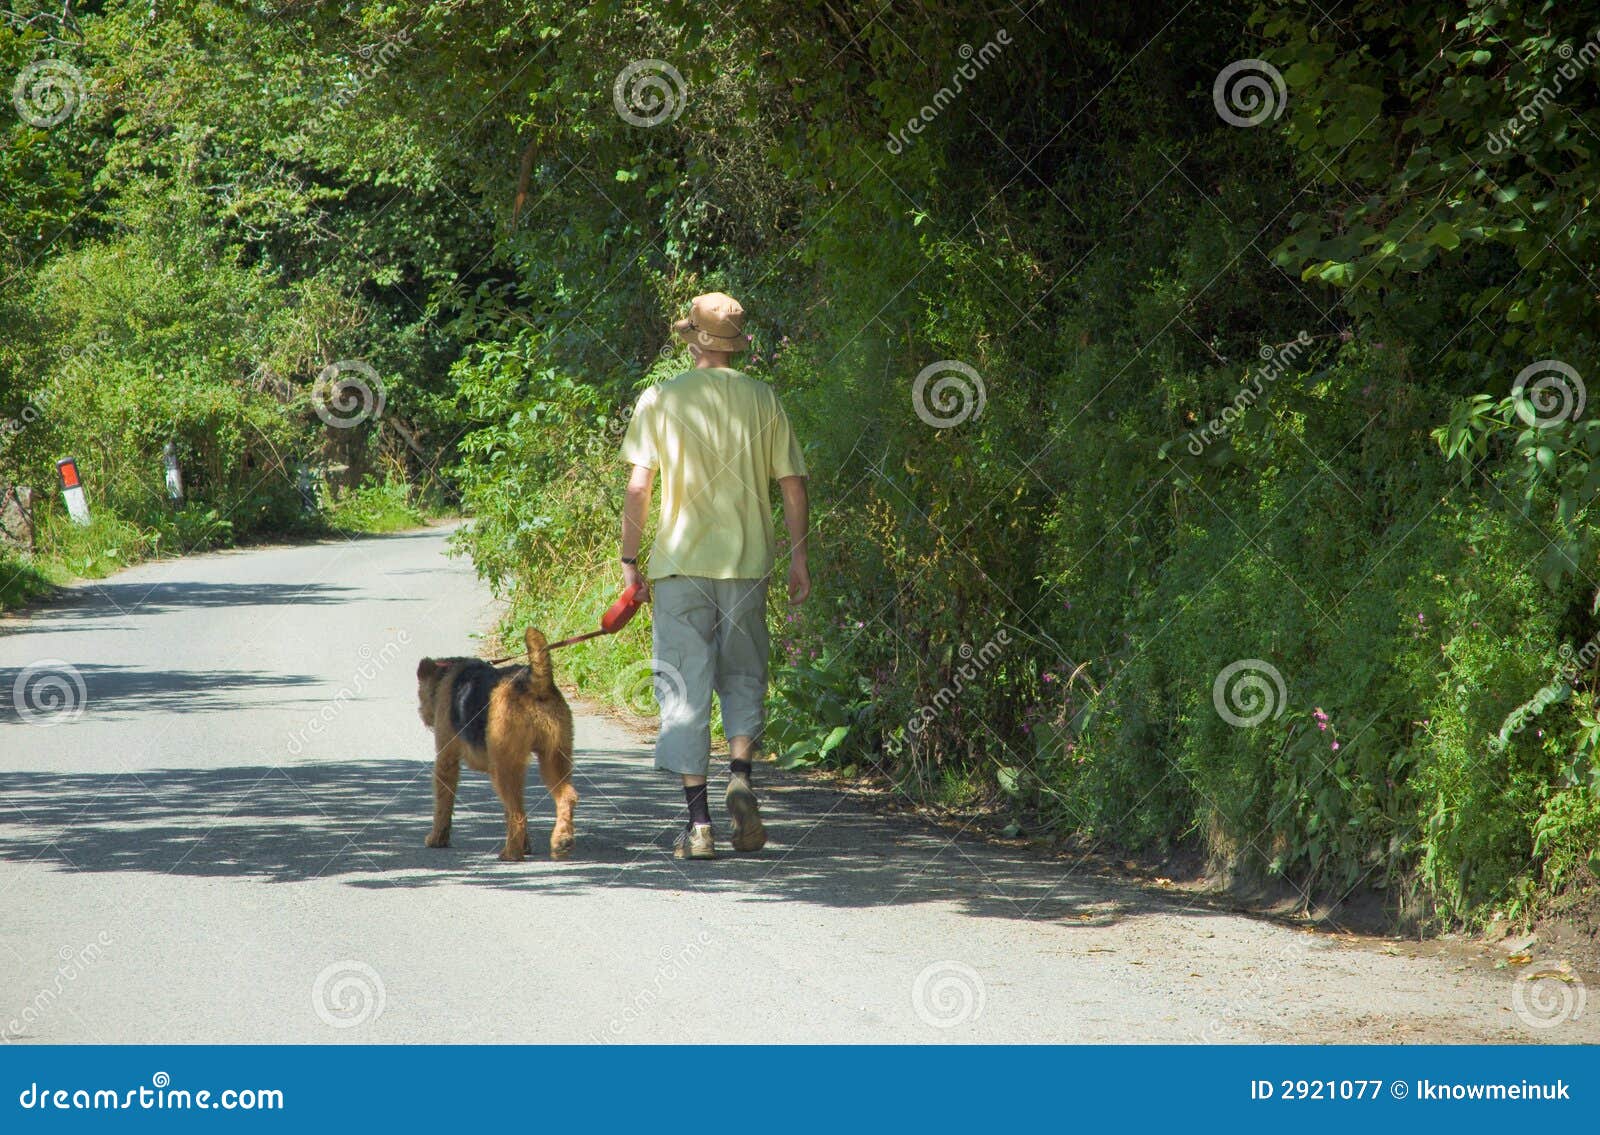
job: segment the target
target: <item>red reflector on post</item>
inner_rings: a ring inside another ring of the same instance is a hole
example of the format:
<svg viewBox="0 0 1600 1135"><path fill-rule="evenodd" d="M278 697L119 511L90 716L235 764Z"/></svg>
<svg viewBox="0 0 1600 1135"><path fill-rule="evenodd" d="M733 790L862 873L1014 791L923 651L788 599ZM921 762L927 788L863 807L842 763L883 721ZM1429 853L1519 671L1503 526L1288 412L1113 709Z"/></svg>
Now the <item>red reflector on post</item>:
<svg viewBox="0 0 1600 1135"><path fill-rule="evenodd" d="M76 465L75 459L64 459L58 462L58 471L61 479L62 489L67 489L78 487L80 483Z"/></svg>

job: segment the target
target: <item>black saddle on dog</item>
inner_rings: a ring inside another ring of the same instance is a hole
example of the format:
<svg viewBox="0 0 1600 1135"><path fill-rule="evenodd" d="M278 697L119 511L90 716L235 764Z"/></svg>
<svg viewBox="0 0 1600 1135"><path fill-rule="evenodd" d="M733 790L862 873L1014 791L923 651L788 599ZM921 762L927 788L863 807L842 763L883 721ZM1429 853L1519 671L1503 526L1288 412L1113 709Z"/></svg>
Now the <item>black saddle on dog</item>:
<svg viewBox="0 0 1600 1135"><path fill-rule="evenodd" d="M456 679L451 694L451 726L459 736L476 748L486 748L486 734L489 702L493 689L506 675L483 661L472 661L465 664Z"/></svg>

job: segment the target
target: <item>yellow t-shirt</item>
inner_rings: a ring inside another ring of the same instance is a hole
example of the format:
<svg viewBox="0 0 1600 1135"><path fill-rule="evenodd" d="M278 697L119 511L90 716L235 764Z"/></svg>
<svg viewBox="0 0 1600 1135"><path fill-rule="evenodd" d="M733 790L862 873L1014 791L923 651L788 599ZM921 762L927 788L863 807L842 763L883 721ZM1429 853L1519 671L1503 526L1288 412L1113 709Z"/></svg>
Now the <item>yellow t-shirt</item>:
<svg viewBox="0 0 1600 1135"><path fill-rule="evenodd" d="M807 475L803 458L784 411L771 387L730 368L695 368L646 390L639 398L621 448L623 460L656 470L661 492L659 520L649 559L649 579L686 575L720 579L763 577L771 570L776 556L769 492L769 482L782 477Z"/></svg>

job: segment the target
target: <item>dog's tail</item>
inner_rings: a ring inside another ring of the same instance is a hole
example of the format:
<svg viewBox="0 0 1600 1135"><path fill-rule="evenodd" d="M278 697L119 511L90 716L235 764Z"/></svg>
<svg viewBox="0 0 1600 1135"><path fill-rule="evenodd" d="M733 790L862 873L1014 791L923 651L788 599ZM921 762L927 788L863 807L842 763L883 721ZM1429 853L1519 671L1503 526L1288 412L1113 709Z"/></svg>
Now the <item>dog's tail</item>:
<svg viewBox="0 0 1600 1135"><path fill-rule="evenodd" d="M553 695L556 691L553 678L549 647L545 636L540 630L530 627L525 633L531 684L535 696L546 697Z"/></svg>

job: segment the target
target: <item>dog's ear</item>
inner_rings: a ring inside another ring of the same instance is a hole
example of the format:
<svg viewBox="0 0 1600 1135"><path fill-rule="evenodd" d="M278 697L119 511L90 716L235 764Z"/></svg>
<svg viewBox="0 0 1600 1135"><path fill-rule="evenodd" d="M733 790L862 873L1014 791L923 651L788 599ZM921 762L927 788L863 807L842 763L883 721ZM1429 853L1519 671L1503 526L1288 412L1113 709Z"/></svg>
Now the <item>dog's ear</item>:
<svg viewBox="0 0 1600 1135"><path fill-rule="evenodd" d="M446 667L448 663L430 658L423 658L418 664L417 677L421 679L435 675Z"/></svg>

